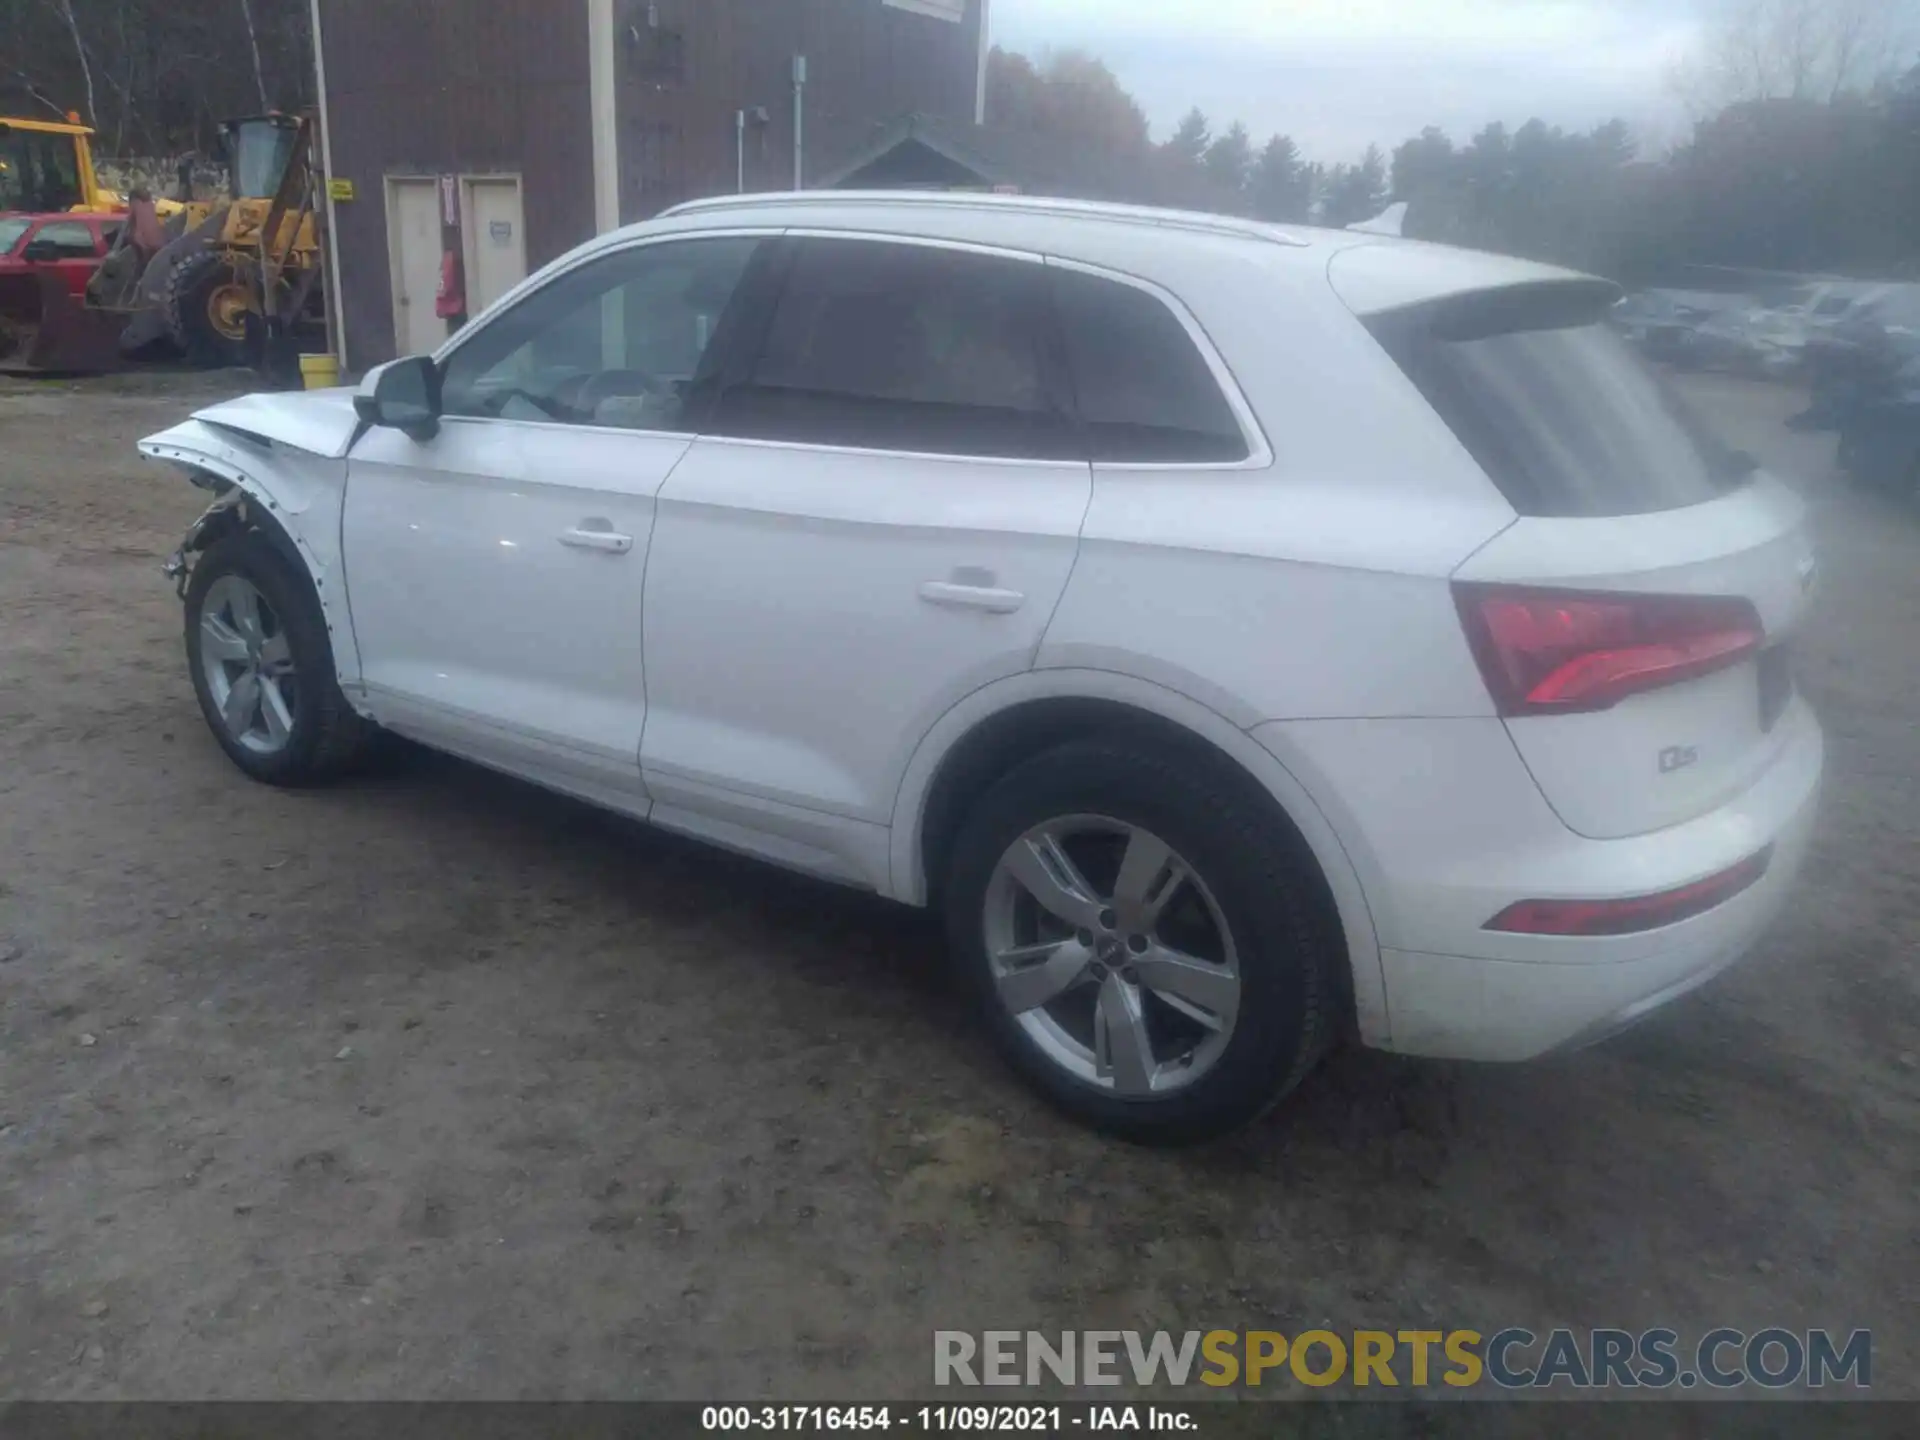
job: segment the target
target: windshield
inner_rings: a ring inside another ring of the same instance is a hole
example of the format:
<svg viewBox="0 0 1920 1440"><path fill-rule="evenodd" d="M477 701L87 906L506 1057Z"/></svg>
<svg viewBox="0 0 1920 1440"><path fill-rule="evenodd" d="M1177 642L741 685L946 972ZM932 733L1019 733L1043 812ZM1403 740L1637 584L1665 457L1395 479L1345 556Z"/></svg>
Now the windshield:
<svg viewBox="0 0 1920 1440"><path fill-rule="evenodd" d="M1460 340L1444 339L1405 320L1375 329L1391 353L1517 511L1529 517L1618 516L1678 508L1706 502L1735 487L1753 464L1717 440L1662 379L1612 331L1597 323L1555 328L1521 328Z"/></svg>
<svg viewBox="0 0 1920 1440"><path fill-rule="evenodd" d="M0 256L8 255L30 227L31 221L24 219L0 219Z"/></svg>
<svg viewBox="0 0 1920 1440"><path fill-rule="evenodd" d="M250 121L236 127L233 139L235 150L232 181L235 198L272 198L277 192L290 159L296 136L292 128L267 121Z"/></svg>
<svg viewBox="0 0 1920 1440"><path fill-rule="evenodd" d="M0 133L0 211L55 212L71 209L82 203L74 139L69 135L17 130Z"/></svg>

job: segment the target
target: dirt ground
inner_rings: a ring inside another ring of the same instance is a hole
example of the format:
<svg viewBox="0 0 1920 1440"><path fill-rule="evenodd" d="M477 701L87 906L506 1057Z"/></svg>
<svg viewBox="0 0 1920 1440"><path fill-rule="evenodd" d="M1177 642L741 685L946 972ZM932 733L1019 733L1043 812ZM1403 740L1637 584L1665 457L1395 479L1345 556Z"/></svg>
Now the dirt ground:
<svg viewBox="0 0 1920 1440"><path fill-rule="evenodd" d="M326 793L286 795L246 783L206 735L184 674L178 605L157 571L202 497L130 447L231 385L166 374L86 385L0 384L0 1397L875 1398L928 1394L935 1328L1477 1327L1874 1328L1876 1393L1920 1397L1920 980L1920 516L1855 494L1832 476L1832 441L1781 429L1792 395L1730 380L1696 383L1737 440L1801 483L1819 507L1826 585L1800 669L1831 737L1825 821L1795 904L1760 954L1704 991L1598 1050L1513 1069L1342 1055L1255 1133L1198 1154L1143 1153L1083 1133L1027 1098L964 1023L922 917L649 833L470 767L421 755Z"/></svg>

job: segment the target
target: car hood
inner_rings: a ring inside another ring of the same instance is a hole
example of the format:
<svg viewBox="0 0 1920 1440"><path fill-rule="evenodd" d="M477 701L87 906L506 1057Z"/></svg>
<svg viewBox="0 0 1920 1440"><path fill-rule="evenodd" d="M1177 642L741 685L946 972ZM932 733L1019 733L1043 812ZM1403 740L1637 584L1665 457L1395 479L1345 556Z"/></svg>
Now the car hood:
<svg viewBox="0 0 1920 1440"><path fill-rule="evenodd" d="M197 411L192 418L208 425L335 459L345 457L362 427L354 406L354 389L335 388L290 394L255 393Z"/></svg>

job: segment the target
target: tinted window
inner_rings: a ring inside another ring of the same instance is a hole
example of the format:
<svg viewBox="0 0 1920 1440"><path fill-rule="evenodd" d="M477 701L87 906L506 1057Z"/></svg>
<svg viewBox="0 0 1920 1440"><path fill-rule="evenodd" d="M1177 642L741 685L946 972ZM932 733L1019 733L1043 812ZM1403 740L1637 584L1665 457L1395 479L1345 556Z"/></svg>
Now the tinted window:
<svg viewBox="0 0 1920 1440"><path fill-rule="evenodd" d="M1598 323L1526 328L1522 306L1508 306L1500 292L1489 292L1506 328L1478 334L1457 300L1448 307L1450 333L1469 333L1472 338L1442 338L1404 315L1375 325L1376 333L1517 511L1528 516L1616 516L1671 509L1705 502L1735 487L1752 470L1752 463L1721 445L1664 382L1616 334Z"/></svg>
<svg viewBox="0 0 1920 1440"><path fill-rule="evenodd" d="M13 210L53 212L70 209L82 200L73 136L19 130L0 135L0 211Z"/></svg>
<svg viewBox="0 0 1920 1440"><path fill-rule="evenodd" d="M1094 459L1111 462L1176 463L1233 462L1247 458L1249 451L1241 426L1187 329L1159 299L1137 287L1054 267L1055 295L1072 381Z"/></svg>
<svg viewBox="0 0 1920 1440"><path fill-rule="evenodd" d="M447 415L569 423L643 430L677 430L686 425L697 382L707 376L721 322L759 243L751 238L717 238L658 244L626 250L576 269L483 323L485 327L446 361L444 405Z"/></svg>
<svg viewBox="0 0 1920 1440"><path fill-rule="evenodd" d="M96 253L96 240L93 232L86 224L74 222L50 222L41 226L29 243L55 246L62 258L92 258Z"/></svg>
<svg viewBox="0 0 1920 1440"><path fill-rule="evenodd" d="M800 242L757 360L725 393L713 428L719 433L751 438L878 449L1015 458L1077 457L1077 445L1049 384L1039 339L1045 310L1044 268L1037 264L904 244L829 240Z"/></svg>

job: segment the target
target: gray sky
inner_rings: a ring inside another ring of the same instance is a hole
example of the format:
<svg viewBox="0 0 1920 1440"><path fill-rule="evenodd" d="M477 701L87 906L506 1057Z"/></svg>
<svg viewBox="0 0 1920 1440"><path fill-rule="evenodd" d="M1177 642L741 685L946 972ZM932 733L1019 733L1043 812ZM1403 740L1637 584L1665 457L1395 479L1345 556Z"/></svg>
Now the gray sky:
<svg viewBox="0 0 1920 1440"><path fill-rule="evenodd" d="M1654 151L1681 137L1686 125L1670 76L1698 42L1698 25L1684 0L1315 0L991 0L994 42L1031 54L1062 45L1083 47L1104 59L1147 111L1156 138L1164 139L1188 108L1198 103L1220 132L1236 118L1246 121L1258 144L1275 131L1292 135L1309 159L1355 160L1371 140L1386 150L1427 124L1440 124L1459 142L1493 118L1514 127L1533 116L1570 128L1584 128L1619 114Z"/></svg>

